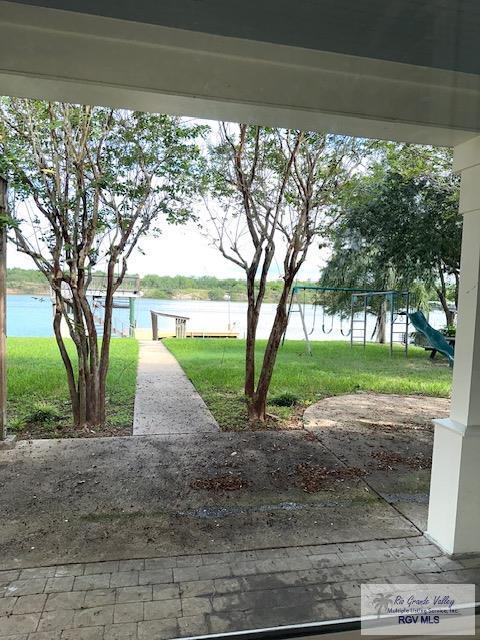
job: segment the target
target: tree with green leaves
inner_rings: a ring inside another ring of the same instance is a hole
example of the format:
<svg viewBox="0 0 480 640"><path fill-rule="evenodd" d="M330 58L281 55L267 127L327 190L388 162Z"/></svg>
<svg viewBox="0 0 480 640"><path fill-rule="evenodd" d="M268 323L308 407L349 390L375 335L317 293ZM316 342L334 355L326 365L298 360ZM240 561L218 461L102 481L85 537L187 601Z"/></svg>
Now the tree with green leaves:
<svg viewBox="0 0 480 640"><path fill-rule="evenodd" d="M314 239L325 234L336 217L339 194L349 180L358 163L360 142L350 138L293 130L273 129L243 124L236 126L223 123L220 128L220 142L210 148L211 187L210 192L210 235L221 254L245 272L247 295L247 324L244 390L250 421L266 421L267 396L281 339L286 329L288 300L295 280ZM281 270L279 299L273 324L257 376L256 365L257 347L256 336L261 307L265 297L268 275L274 259Z"/></svg>
<svg viewBox="0 0 480 640"><path fill-rule="evenodd" d="M459 179L452 171L450 150L389 143L378 143L376 160L363 175L357 176L355 183L338 224L332 228L331 238L332 254L321 276L321 282L381 290L390 289L414 289L424 299L427 291L435 292L444 311L447 324L452 324L454 315L449 306L449 285L453 286L455 305L458 298L462 221L458 213Z"/></svg>
<svg viewBox="0 0 480 640"><path fill-rule="evenodd" d="M201 161L197 138L202 129L188 125L178 118L97 107L7 98L0 102L0 172L8 178L14 198L9 221L10 239L20 252L30 256L50 285L54 302L54 333L66 371L75 425L79 427L104 424L106 417L106 383L112 327L113 298L126 273L128 260L141 237L158 231L164 222L181 223L190 217L190 204L197 187ZM94 268L104 269L106 282L102 335L99 342L94 313L87 294ZM74 343L76 358L72 358L61 329L63 321L68 327L68 333Z"/></svg>
<svg viewBox="0 0 480 640"><path fill-rule="evenodd" d="M326 287L336 286L353 289L377 291L402 291L409 290L417 307L427 310L427 302L433 292L419 280L406 277L404 273L398 272L389 264L385 264L382 257L375 247L366 243L345 221L344 225L338 225L333 233L332 251L327 264L322 270L319 285ZM315 303L323 305L327 313L334 315L338 314L343 318L349 317L351 310L351 292L345 291L317 295ZM369 299L370 312L376 315L377 319L372 336L380 343L385 343L387 338L386 333L387 323L388 301L386 297L376 296Z"/></svg>

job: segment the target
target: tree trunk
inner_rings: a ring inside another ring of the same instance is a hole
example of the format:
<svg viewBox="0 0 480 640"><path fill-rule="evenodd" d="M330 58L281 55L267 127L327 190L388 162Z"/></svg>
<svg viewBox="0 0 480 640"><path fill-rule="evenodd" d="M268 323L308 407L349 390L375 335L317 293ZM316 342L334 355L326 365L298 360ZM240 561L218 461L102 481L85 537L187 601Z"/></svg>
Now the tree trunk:
<svg viewBox="0 0 480 640"><path fill-rule="evenodd" d="M441 263L438 267L439 272L440 284L440 288L437 287L436 290L445 315L447 327L454 323L454 318L455 314L449 309L447 295L447 290L445 281L444 272Z"/></svg>
<svg viewBox="0 0 480 640"><path fill-rule="evenodd" d="M66 370L69 392L72 409L73 419L75 426L78 426L80 422L80 415L77 388L72 364L64 343L63 337L61 334L61 322L63 315L58 292L56 292L56 300L53 325L55 338Z"/></svg>
<svg viewBox="0 0 480 640"><path fill-rule="evenodd" d="M86 340L85 351L88 355L85 362L85 367L88 373L86 377L87 384L86 395L86 418L89 425L96 426L102 424L101 417L99 410L99 363L98 340L94 315L87 298L85 284L82 280L82 286L78 293L78 299L82 310L86 331Z"/></svg>
<svg viewBox="0 0 480 640"><path fill-rule="evenodd" d="M267 344L264 355L262 366L256 391L250 408L249 415L249 420L264 422L266 418L266 412L267 398L276 359L283 335L286 329L288 315L287 306L291 285L285 284L278 304L272 329Z"/></svg>
<svg viewBox="0 0 480 640"><path fill-rule="evenodd" d="M111 340L113 305L113 296L115 289L115 256L112 256L109 261L107 272L107 288L105 296L105 309L101 352L99 364L98 379L98 416L99 424L104 424L106 420L106 381L109 365L110 346Z"/></svg>
<svg viewBox="0 0 480 640"><path fill-rule="evenodd" d="M446 325L449 326L454 323L454 316L455 316L454 312L450 310L448 305L448 301L446 297L446 293L444 290L437 288L436 291L445 315Z"/></svg>
<svg viewBox="0 0 480 640"><path fill-rule="evenodd" d="M103 422L99 395L99 365L97 341L97 335L93 315L84 290L80 288L72 291L72 298L69 303L73 312L73 319L66 317L65 302L61 293L56 293L57 300L54 318L54 331L57 342L66 371L72 408L74 426L80 428L100 426ZM70 335L75 346L77 354L77 371L75 375L72 363L65 346L61 331L61 321L64 316L69 324Z"/></svg>
<svg viewBox="0 0 480 640"><path fill-rule="evenodd" d="M260 289L257 296L255 296L255 275L247 272L247 296L248 300L247 317L246 354L245 355L245 379L244 392L247 404L249 419L254 420L256 413L254 406L255 398L255 371L256 335L258 326L260 306L263 300L264 285L260 284Z"/></svg>
<svg viewBox="0 0 480 640"><path fill-rule="evenodd" d="M75 427L81 428L102 426L106 419L106 379L108 371L111 333L112 328L113 294L119 281L114 275L115 259L109 262L107 289L105 296L105 309L102 348L99 356L98 339L93 312L87 298L85 285L82 274L78 278L75 287L71 286L72 298L67 301L74 318L67 317L66 304L58 286L56 310L54 320L54 331L64 364L66 368ZM76 377L61 334L60 327L62 317L65 317L69 325L70 335L76 347L78 364Z"/></svg>
<svg viewBox="0 0 480 640"><path fill-rule="evenodd" d="M92 420L91 410L92 406L90 383L89 348L89 338L87 334L84 310L80 299L85 295L80 287L80 291L77 286L71 287L72 295L73 324L70 329L70 333L77 350L78 365L77 384L79 411L79 422L78 426L81 428L95 425L95 420Z"/></svg>
<svg viewBox="0 0 480 640"><path fill-rule="evenodd" d="M250 403L253 397L255 384L255 350L256 332L258 321L255 310L255 300L254 283L248 276L247 285L247 297L248 301L247 314L246 352L245 359L245 377L244 392L248 403Z"/></svg>
<svg viewBox="0 0 480 640"><path fill-rule="evenodd" d="M377 342L381 344L385 344L386 340L386 323L387 307L387 303L384 299L381 304L380 310L377 319Z"/></svg>

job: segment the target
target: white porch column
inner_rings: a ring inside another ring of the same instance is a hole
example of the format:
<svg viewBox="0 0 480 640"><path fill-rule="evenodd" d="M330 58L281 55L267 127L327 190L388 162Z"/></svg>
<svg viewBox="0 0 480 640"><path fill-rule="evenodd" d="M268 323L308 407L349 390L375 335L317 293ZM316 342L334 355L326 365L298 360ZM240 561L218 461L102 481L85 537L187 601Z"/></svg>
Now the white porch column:
<svg viewBox="0 0 480 640"><path fill-rule="evenodd" d="M450 418L435 420L435 429L427 535L449 554L480 551L480 292L479 288L480 266L480 136L456 147L454 153L454 167L461 175L460 215L463 215L463 228L459 306Z"/></svg>

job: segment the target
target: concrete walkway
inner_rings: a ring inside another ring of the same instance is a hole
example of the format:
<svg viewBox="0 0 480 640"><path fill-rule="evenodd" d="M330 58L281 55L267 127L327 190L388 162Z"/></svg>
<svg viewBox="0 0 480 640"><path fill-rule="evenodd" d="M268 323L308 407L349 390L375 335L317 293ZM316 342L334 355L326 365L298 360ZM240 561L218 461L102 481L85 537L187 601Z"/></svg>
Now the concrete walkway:
<svg viewBox="0 0 480 640"><path fill-rule="evenodd" d="M356 617L360 614L360 583L370 581L393 583L480 583L480 559L478 555L451 561L423 537L415 537L298 547L272 548L231 552L55 565L0 571L0 640L166 640L179 637Z"/></svg>
<svg viewBox="0 0 480 640"><path fill-rule="evenodd" d="M218 425L200 396L186 376L177 361L160 341L141 341L134 412L133 435L169 435L218 431Z"/></svg>

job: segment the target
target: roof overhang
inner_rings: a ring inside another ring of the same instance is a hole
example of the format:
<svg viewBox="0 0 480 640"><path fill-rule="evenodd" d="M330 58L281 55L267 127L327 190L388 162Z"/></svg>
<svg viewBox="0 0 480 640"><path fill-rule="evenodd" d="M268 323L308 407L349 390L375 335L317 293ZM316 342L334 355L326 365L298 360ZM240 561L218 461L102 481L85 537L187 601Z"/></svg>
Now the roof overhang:
<svg viewBox="0 0 480 640"><path fill-rule="evenodd" d="M480 76L395 62L229 37L111 18L0 1L0 94L97 104L223 120L228 120L296 128L324 130L350 135L453 146L480 134Z"/></svg>

